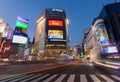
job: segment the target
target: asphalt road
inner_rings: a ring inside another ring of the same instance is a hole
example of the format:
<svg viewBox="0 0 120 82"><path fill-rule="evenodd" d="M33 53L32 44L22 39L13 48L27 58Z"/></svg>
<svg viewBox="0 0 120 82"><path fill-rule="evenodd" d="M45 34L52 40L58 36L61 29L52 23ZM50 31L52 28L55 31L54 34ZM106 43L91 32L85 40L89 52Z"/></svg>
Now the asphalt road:
<svg viewBox="0 0 120 82"><path fill-rule="evenodd" d="M60 67L56 67L53 69L52 69L41 71L25 74L21 74L10 78L5 78L7 79L0 80L0 82L120 82L120 74L117 74L119 73L112 71L114 72L109 72L103 69L97 68L93 65L88 63L76 63L69 65Z"/></svg>

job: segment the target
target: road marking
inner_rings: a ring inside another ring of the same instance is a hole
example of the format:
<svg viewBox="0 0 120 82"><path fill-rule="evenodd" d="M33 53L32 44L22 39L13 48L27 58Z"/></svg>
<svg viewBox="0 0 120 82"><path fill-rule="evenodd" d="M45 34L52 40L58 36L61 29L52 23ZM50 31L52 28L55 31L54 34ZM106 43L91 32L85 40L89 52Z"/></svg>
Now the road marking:
<svg viewBox="0 0 120 82"><path fill-rule="evenodd" d="M116 82L114 81L108 77L104 75L99 75L108 82Z"/></svg>
<svg viewBox="0 0 120 82"><path fill-rule="evenodd" d="M49 82L50 81L58 75L59 74L54 74L56 75L53 75L45 80L41 82Z"/></svg>
<svg viewBox="0 0 120 82"><path fill-rule="evenodd" d="M1 75L0 73L0 78L3 79L1 78L5 79L3 78L8 78L14 75L12 74L3 74Z"/></svg>
<svg viewBox="0 0 120 82"><path fill-rule="evenodd" d="M21 75L19 76L8 78L4 80L4 79L1 81L0 82L6 82L7 80L7 82L14 79L20 78L24 76L27 76L25 75Z"/></svg>
<svg viewBox="0 0 120 82"><path fill-rule="evenodd" d="M41 76L43 74L39 74L34 76L21 81L19 82L26 82L37 77Z"/></svg>
<svg viewBox="0 0 120 82"><path fill-rule="evenodd" d="M90 76L94 82L101 82L95 75L91 74Z"/></svg>
<svg viewBox="0 0 120 82"><path fill-rule="evenodd" d="M47 75L43 75L43 76L31 81L29 82L39 82L39 80L40 80L50 75L51 74L45 74Z"/></svg>
<svg viewBox="0 0 120 82"><path fill-rule="evenodd" d="M31 74L26 76L13 80L8 82L15 82L22 79L28 78L34 75L35 74Z"/></svg>
<svg viewBox="0 0 120 82"><path fill-rule="evenodd" d="M120 82L120 77L119 77L115 75L110 75L117 80L119 80Z"/></svg>
<svg viewBox="0 0 120 82"><path fill-rule="evenodd" d="M87 82L87 79L85 75L83 74L81 74L80 77L80 82Z"/></svg>
<svg viewBox="0 0 120 82"><path fill-rule="evenodd" d="M66 74L64 74L60 76L55 82L61 82L66 76Z"/></svg>
<svg viewBox="0 0 120 82"><path fill-rule="evenodd" d="M14 77L21 75L26 74L37 72L39 72L47 70L53 69L66 66L69 66L71 64L66 64L62 65L59 65L51 67L45 68L40 69L27 72L16 74L15 75L4 78L0 78L0 80L1 80Z"/></svg>
<svg viewBox="0 0 120 82"><path fill-rule="evenodd" d="M69 80L68 78L67 82L74 82L75 76L73 73L71 76L70 74Z"/></svg>
<svg viewBox="0 0 120 82"><path fill-rule="evenodd" d="M105 76L107 75L102 75L96 76L95 74L91 74L88 76L84 75L86 74L82 74L78 75L81 77L76 77L76 74L70 74L70 77L69 74L44 74L34 73L36 74L31 74L21 75L5 79L1 80L0 81L1 82L18 82L16 81L23 82L29 82L27 81L32 82L49 82L53 80L56 80L53 82L61 82L65 80L67 82L75 82L75 78L78 79L80 79L80 82L88 82L89 78L88 80L87 77L90 77L92 81L90 82L102 82L101 79L102 77L105 81L106 82L115 82L115 80L116 80L120 81L120 77L116 75L111 75ZM64 77L68 76L67 75L69 76L68 79Z"/></svg>

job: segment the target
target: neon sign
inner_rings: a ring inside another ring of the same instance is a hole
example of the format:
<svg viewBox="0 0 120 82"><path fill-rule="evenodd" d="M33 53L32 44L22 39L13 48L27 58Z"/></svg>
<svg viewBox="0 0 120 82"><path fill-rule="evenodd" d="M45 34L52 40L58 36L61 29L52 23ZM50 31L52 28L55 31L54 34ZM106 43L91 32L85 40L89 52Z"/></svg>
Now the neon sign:
<svg viewBox="0 0 120 82"><path fill-rule="evenodd" d="M29 20L25 18L18 16L16 24L17 29L18 28L27 29L28 27Z"/></svg>

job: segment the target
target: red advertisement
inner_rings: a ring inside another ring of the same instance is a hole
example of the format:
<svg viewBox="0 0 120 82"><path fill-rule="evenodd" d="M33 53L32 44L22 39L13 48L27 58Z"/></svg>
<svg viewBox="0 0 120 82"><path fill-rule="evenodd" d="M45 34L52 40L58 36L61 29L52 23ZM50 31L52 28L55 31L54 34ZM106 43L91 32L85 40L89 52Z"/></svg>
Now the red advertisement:
<svg viewBox="0 0 120 82"><path fill-rule="evenodd" d="M63 21L59 20L49 20L48 23L49 26L58 26L62 27L63 25Z"/></svg>
<svg viewBox="0 0 120 82"><path fill-rule="evenodd" d="M3 45L3 48L1 54L3 59L4 58L8 58L10 55L10 50L11 40L7 40Z"/></svg>

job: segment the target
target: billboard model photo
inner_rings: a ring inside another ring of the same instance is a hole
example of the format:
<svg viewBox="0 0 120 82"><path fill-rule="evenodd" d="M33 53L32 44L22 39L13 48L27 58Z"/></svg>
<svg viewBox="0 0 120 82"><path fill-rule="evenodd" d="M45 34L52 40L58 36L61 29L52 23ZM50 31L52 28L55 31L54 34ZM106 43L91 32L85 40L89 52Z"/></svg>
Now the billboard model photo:
<svg viewBox="0 0 120 82"><path fill-rule="evenodd" d="M48 39L63 39L63 31L61 30L48 30Z"/></svg>

